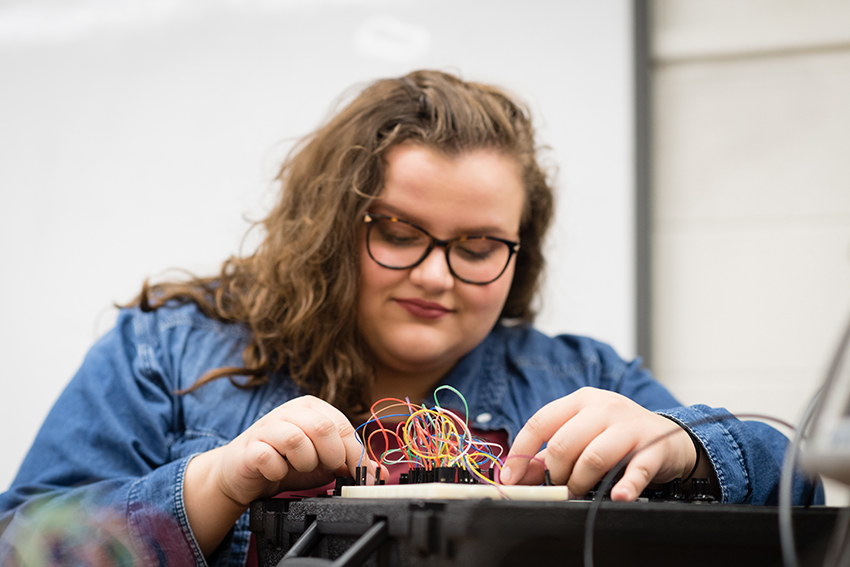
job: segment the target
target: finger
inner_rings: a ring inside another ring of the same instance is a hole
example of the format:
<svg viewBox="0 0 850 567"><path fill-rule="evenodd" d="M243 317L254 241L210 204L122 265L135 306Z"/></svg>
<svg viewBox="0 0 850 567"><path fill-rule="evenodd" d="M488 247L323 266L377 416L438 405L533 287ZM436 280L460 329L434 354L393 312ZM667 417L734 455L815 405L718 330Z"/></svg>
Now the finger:
<svg viewBox="0 0 850 567"><path fill-rule="evenodd" d="M355 471L358 466L367 466L368 476L375 477L379 465L369 458L364 441L358 437L354 428L353 428L346 418L345 424L340 424L341 432L341 438L344 445L346 456L345 460L351 474L355 477ZM383 470L381 476L382 479L388 479L387 471Z"/></svg>
<svg viewBox="0 0 850 567"><path fill-rule="evenodd" d="M279 481L285 477L289 472L290 468L286 460L275 448L264 442L260 441L255 441L249 445L247 451L249 463L253 463L254 470L268 481L275 482Z"/></svg>
<svg viewBox="0 0 850 567"><path fill-rule="evenodd" d="M316 469L319 463L319 458L316 449L308 435L295 423L291 421L272 421L264 425L259 434L258 440L270 446L288 461L290 467L300 472L310 472Z"/></svg>
<svg viewBox="0 0 850 567"><path fill-rule="evenodd" d="M689 471L694 466L688 458L693 452L691 439L685 430L677 426L670 430L663 424L656 430L656 435L636 448L636 453L629 464L622 478L612 490L612 499L635 500L650 482L667 482L677 477L681 477L686 474L678 463L685 461L685 471Z"/></svg>
<svg viewBox="0 0 850 567"><path fill-rule="evenodd" d="M345 464L346 458L346 452L338 424L333 418L323 411L310 407L294 410L288 417L288 421L303 431L312 445L319 463L327 470L332 471Z"/></svg>
<svg viewBox="0 0 850 567"><path fill-rule="evenodd" d="M579 412L580 404L576 403L575 396L571 395L551 402L536 412L519 432L510 449L502 474L506 484L511 484L524 477L529 462L529 458L514 458L512 457L535 455L540 449L553 435L560 428Z"/></svg>
<svg viewBox="0 0 850 567"><path fill-rule="evenodd" d="M546 466L545 468L546 450L544 449L536 455L532 457L523 456L518 458L528 459L527 467L523 476L518 479L514 479L514 484L525 485L537 485L542 484L545 480ZM510 463L506 460L506 464Z"/></svg>
<svg viewBox="0 0 850 567"><path fill-rule="evenodd" d="M663 462L662 452L651 447L638 453L629 463L622 478L614 486L611 491L611 499L618 501L635 501L656 476Z"/></svg>
<svg viewBox="0 0 850 567"><path fill-rule="evenodd" d="M343 448L344 462L352 476L356 476L356 466L367 466L368 475L374 478L378 465L369 459L366 455L365 449L362 443L357 437L355 429L345 415L339 410L321 399L310 396L299 398L308 407L324 414L334 422ZM388 473L385 469L382 473L382 478L386 478Z"/></svg>
<svg viewBox="0 0 850 567"><path fill-rule="evenodd" d="M607 428L586 445L576 461L568 480L567 485L571 492L578 494L585 494L637 446L639 441L636 435L632 434L628 425L618 425Z"/></svg>
<svg viewBox="0 0 850 567"><path fill-rule="evenodd" d="M585 408L557 430L548 441L545 451L545 465L549 471L551 480L555 484L566 484L571 477L578 460L586 449L609 425L609 421L605 415L591 409Z"/></svg>

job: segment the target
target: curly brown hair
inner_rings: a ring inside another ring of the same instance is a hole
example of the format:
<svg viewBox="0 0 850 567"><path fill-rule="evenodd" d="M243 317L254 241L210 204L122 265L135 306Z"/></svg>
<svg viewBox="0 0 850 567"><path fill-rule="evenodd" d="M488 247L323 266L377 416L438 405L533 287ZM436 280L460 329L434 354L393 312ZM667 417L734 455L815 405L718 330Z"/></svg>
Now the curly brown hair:
<svg viewBox="0 0 850 567"><path fill-rule="evenodd" d="M418 142L453 156L471 149L494 149L516 158L521 167L526 195L519 236L521 242L511 287L501 317L531 323L535 314L531 304L538 289L544 264L542 244L553 213L553 191L538 161L533 128L526 105L497 87L465 81L444 72L421 70L397 79L377 80L290 152L277 175L282 188L281 199L261 224L265 237L253 255L226 259L218 276L151 285L146 281L134 304L145 310L155 310L170 301L194 302L205 315L222 322L246 325L252 336L243 353L243 367L218 368L202 376L191 389L225 376L242 388L265 383L273 373L284 368L300 387L351 414L367 408L374 372L356 324L359 267L356 235L364 213L383 188L386 151L403 142Z"/></svg>

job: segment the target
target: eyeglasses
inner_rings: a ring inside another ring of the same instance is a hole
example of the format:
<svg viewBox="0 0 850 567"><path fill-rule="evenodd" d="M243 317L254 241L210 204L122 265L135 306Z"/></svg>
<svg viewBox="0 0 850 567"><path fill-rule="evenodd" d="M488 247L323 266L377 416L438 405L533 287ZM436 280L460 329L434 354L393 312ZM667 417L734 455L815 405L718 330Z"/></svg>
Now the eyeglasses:
<svg viewBox="0 0 850 567"><path fill-rule="evenodd" d="M446 240L437 239L422 228L410 222L386 215L366 213L364 220L368 225L366 236L367 251L374 261L385 268L400 270L413 268L421 263L431 252L435 246L444 248L448 267L452 275L462 282L478 285L486 285L498 279L505 271L513 254L519 250L519 243L492 236L464 236Z"/></svg>

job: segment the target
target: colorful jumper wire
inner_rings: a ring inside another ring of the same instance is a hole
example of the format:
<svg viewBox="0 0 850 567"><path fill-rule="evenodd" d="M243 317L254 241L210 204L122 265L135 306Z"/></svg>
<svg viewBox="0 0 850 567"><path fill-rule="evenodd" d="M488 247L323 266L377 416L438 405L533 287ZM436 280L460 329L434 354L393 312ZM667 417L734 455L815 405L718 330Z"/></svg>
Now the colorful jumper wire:
<svg viewBox="0 0 850 567"><path fill-rule="evenodd" d="M406 400L387 398L376 401L370 409L370 419L358 427L358 439L364 447L360 463L367 452L374 462L389 465L408 463L412 469L420 468L426 470L444 467L455 467L465 470L472 477L484 483L499 484L481 471L493 467L500 471L503 465L502 454L503 450L500 445L473 437L468 426L469 411L467 403L461 392L450 386L444 385L437 388L434 393L435 405L430 408L413 404ZM457 395L463 403L465 413L463 418L448 409L441 407L436 394L446 389ZM377 457L372 446L372 438L377 435L383 436L385 447L389 447L391 437L397 441L399 449L386 449ZM381 420L391 418L406 418L392 429L385 427ZM376 424L375 429L366 435L368 424Z"/></svg>

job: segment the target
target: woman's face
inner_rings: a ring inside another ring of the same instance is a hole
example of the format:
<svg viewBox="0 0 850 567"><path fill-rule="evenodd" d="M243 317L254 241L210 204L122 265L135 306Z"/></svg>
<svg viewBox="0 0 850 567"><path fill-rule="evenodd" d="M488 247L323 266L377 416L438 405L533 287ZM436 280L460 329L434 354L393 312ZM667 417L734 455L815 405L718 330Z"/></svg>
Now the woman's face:
<svg viewBox="0 0 850 567"><path fill-rule="evenodd" d="M410 269L394 270L379 266L367 252L364 227L360 235L360 272L358 328L377 360L378 377L417 374L441 375L449 370L459 359L482 341L497 321L505 302L513 279L515 259L511 259L506 271L494 282L484 285L465 284L450 273L443 247L435 247L421 264ZM519 165L515 159L498 151L486 149L472 150L453 158L426 146L408 143L391 148L386 157L385 185L369 213L388 215L414 223L436 238L447 240L464 235L485 235L518 241L520 221L525 198Z"/></svg>

